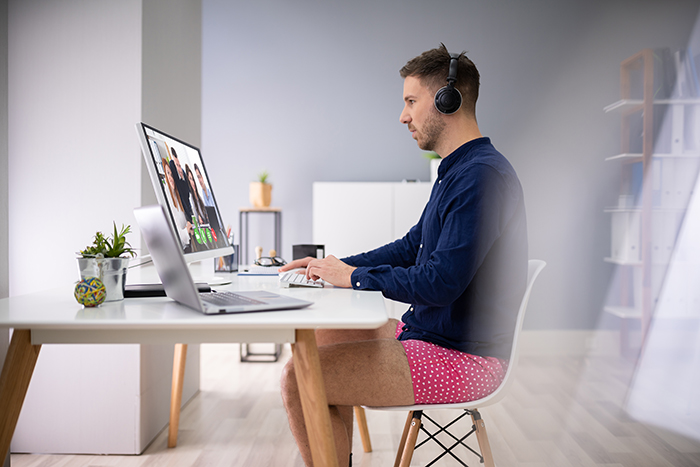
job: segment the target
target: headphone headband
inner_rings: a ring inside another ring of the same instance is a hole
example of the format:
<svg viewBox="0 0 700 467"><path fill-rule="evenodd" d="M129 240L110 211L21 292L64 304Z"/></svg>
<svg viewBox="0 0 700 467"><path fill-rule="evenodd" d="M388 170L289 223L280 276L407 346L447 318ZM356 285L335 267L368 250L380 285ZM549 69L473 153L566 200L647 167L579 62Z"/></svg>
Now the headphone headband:
<svg viewBox="0 0 700 467"><path fill-rule="evenodd" d="M434 105L439 112L447 115L455 113L461 108L462 98L460 91L454 87L457 79L458 65L459 54L450 54L450 62L447 80L448 84L437 91L434 100Z"/></svg>
<svg viewBox="0 0 700 467"><path fill-rule="evenodd" d="M453 84L453 86L456 81L458 68L458 64L459 54L450 54L451 56L448 75L447 82Z"/></svg>

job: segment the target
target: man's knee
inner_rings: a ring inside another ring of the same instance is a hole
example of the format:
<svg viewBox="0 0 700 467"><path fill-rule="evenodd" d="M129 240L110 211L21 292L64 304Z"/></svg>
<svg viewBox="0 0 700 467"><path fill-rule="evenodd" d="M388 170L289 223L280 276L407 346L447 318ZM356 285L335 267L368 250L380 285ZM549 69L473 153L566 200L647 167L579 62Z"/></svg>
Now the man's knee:
<svg viewBox="0 0 700 467"><path fill-rule="evenodd" d="M298 397L298 389L294 366L293 358L290 358L283 368L280 381L281 391L285 404L286 404L289 399L293 397Z"/></svg>

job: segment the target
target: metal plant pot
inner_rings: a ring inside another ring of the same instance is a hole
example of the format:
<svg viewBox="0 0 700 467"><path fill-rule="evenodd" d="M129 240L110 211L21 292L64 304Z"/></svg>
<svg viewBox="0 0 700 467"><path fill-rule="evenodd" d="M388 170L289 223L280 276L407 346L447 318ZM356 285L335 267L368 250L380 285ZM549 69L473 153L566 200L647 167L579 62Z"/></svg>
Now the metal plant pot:
<svg viewBox="0 0 700 467"><path fill-rule="evenodd" d="M124 299L124 291L129 258L117 257L119 258L77 258L79 271L81 280L90 277L97 277L105 284L106 294L105 301L116 301Z"/></svg>

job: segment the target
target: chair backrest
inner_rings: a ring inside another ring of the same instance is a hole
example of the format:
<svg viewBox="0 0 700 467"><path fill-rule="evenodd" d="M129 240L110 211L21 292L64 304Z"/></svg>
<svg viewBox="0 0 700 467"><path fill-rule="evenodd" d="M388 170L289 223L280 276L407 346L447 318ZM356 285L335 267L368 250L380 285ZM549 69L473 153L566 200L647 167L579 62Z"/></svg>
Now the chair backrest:
<svg viewBox="0 0 700 467"><path fill-rule="evenodd" d="M530 259L528 263L527 286L521 302L517 317L509 364L504 379L499 387L492 393L484 398L474 401L478 406L490 405L503 398L507 392L507 389L512 382L512 376L517 365L518 361L518 351L521 331L530 296L535 280L546 265L546 261Z"/></svg>

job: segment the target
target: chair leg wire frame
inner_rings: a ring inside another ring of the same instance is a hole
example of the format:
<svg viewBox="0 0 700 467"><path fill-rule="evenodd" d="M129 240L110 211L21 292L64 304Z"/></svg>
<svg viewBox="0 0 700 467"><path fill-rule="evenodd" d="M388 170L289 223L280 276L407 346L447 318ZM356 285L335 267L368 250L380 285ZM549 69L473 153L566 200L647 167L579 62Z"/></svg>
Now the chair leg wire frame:
<svg viewBox="0 0 700 467"><path fill-rule="evenodd" d="M485 460L483 455L473 449L463 442L471 435L476 434L479 445L483 453L487 448L489 451L486 455L490 458L490 450L487 439L482 440L479 431L479 427L484 428L482 420L478 410L472 410L464 409L463 413L444 426L441 425L421 410L413 411L410 417L411 421L411 425L417 436L417 430L414 425L417 423L419 429L427 435L427 438L416 444L414 449L409 446L406 452L411 458L414 450L432 441L438 444L444 450L441 454L424 466L427 467L431 466L448 454L454 458L461 465L465 467L470 467L455 454L452 451L460 445L478 457L479 463L483 464ZM465 435L460 438L458 438L447 430L467 416L471 416L473 424L471 430ZM452 445L447 446L436 437L442 433L445 433L455 441ZM429 420L438 430L431 433L422 422L423 418ZM401 465L408 465L410 459L403 459L398 455L397 466L401 458ZM492 464L491 458L485 464ZM486 442L487 446L482 446L482 442Z"/></svg>

